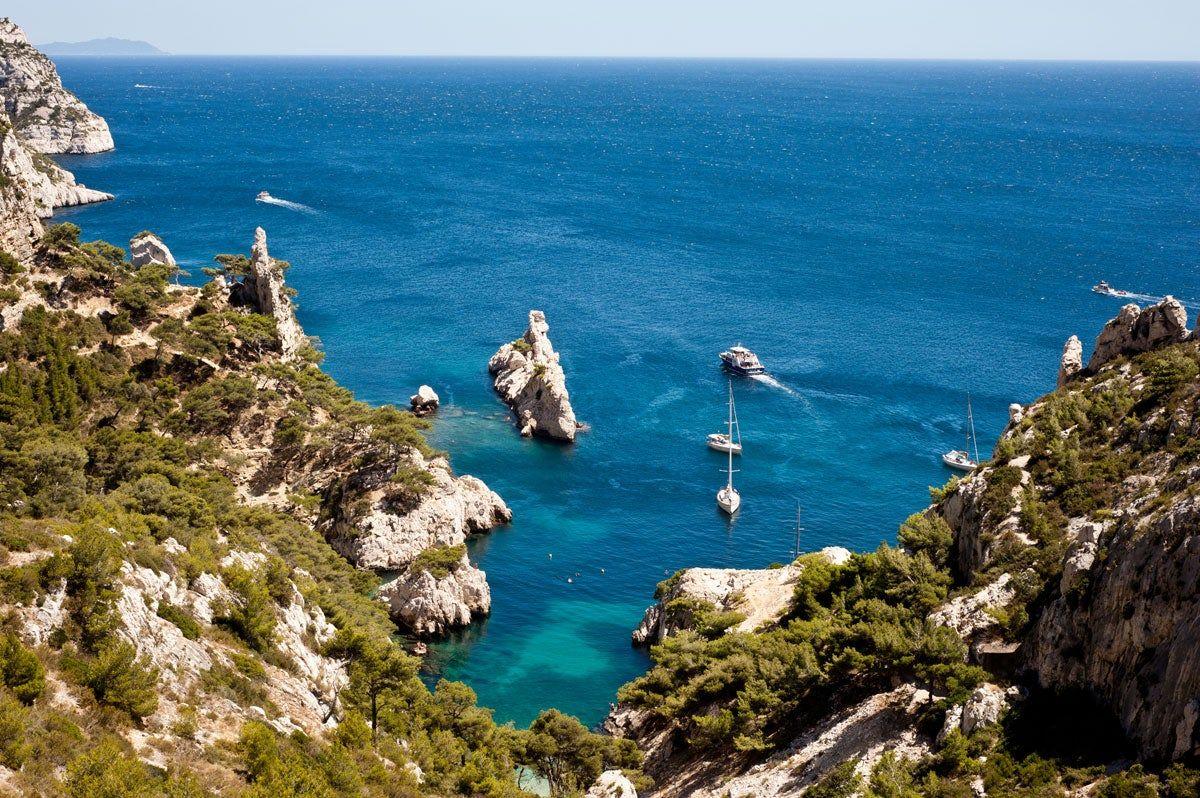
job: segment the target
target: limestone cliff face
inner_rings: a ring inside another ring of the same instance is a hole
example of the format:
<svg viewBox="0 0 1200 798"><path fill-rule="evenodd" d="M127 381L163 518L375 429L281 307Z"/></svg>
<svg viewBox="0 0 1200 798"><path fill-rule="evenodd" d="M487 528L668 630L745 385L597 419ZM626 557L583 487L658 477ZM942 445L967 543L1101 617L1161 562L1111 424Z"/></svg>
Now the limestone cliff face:
<svg viewBox="0 0 1200 798"><path fill-rule="evenodd" d="M149 232L144 232L131 239L129 254L131 263L137 268L152 263L157 263L169 266L176 266L176 262L170 250L159 236Z"/></svg>
<svg viewBox="0 0 1200 798"><path fill-rule="evenodd" d="M284 288L283 268L269 254L265 229L257 227L251 253L250 273L245 279L244 285L251 300L259 312L275 318L282 354L285 360L295 359L307 341L296 318L291 300Z"/></svg>
<svg viewBox="0 0 1200 798"><path fill-rule="evenodd" d="M494 376L494 388L517 416L522 436L535 435L572 442L581 426L577 421L567 391L564 372L548 336L549 326L542 311L532 310L529 315L529 325L523 337L501 347L488 363L489 372Z"/></svg>
<svg viewBox="0 0 1200 798"><path fill-rule="evenodd" d="M78 154L96 153L114 149L114 143L107 124L103 118L89 110L85 104L64 88L52 62L30 44L23 31L9 18L0 19L0 92L6 113L11 117L18 135L36 152L51 154L73 153Z"/></svg>
<svg viewBox="0 0 1200 798"><path fill-rule="evenodd" d="M0 117L0 248L26 263L32 258L34 244L44 231L41 222L43 214L30 183L30 178L35 172L30 155L13 133L5 117Z"/></svg>
<svg viewBox="0 0 1200 798"><path fill-rule="evenodd" d="M388 605L393 617L418 635L440 635L453 628L467 625L477 618L491 611L491 593L484 572L473 566L465 555L446 576L439 576L421 568L410 568L381 588L379 595Z"/></svg>
<svg viewBox="0 0 1200 798"><path fill-rule="evenodd" d="M1169 296L1155 305L1142 309L1135 304L1128 304L1122 307L1117 317L1107 323L1099 335L1092 355L1088 362L1088 370L1093 372L1117 357L1137 354L1185 340L1189 337L1186 308L1177 300Z"/></svg>

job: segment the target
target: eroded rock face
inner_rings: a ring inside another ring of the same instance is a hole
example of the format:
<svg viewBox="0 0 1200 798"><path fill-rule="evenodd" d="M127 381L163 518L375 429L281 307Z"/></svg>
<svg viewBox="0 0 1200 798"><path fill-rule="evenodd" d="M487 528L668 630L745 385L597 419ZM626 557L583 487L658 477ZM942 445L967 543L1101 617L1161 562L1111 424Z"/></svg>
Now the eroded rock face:
<svg viewBox="0 0 1200 798"><path fill-rule="evenodd" d="M379 595L388 605L392 616L417 634L440 635L454 627L467 625L478 616L489 614L491 605L490 589L483 571L470 564L465 556L449 574L440 578L423 569L412 568L381 588Z"/></svg>
<svg viewBox="0 0 1200 798"><path fill-rule="evenodd" d="M1062 575L1067 589L1040 614L1030 640L1026 666L1042 686L1056 689L1079 688L1089 690L1111 708L1144 757L1177 759L1200 751L1200 595L1200 498L1183 498L1152 521L1123 520L1099 545L1107 551L1103 561L1086 563L1080 552L1094 551L1093 529L1082 530L1068 557L1078 561L1073 573Z"/></svg>
<svg viewBox="0 0 1200 798"><path fill-rule="evenodd" d="M157 263L175 267L176 262L170 250L158 236L152 233L145 232L130 240L130 261L136 268L151 263Z"/></svg>
<svg viewBox="0 0 1200 798"><path fill-rule="evenodd" d="M453 476L444 460L425 461L414 453L416 467L427 469L435 483L425 491L416 507L403 513L397 512L378 499L369 513L346 528L337 529L329 539L333 547L359 567L382 571L403 570L423 551L432 547L460 545L469 536L482 533L511 520L511 512L501 498L480 480L471 476Z"/></svg>
<svg viewBox="0 0 1200 798"><path fill-rule="evenodd" d="M250 273L245 279L243 286L249 299L260 313L272 316L275 320L283 359L288 360L296 358L307 340L296 318L291 299L284 287L283 270L269 254L265 229L258 227L255 232L255 238L251 253Z"/></svg>
<svg viewBox="0 0 1200 798"><path fill-rule="evenodd" d="M1177 300L1169 296L1158 303L1143 309L1134 304L1128 304L1122 307L1117 317L1107 323L1098 336L1095 348L1087 366L1089 371L1094 371L1117 357L1137 354L1185 340L1189 337L1186 308Z"/></svg>
<svg viewBox="0 0 1200 798"><path fill-rule="evenodd" d="M646 645L661 642L664 638L692 624L692 612L675 600L683 598L701 602L718 610L738 612L745 615L745 619L731 629L747 633L778 619L790 606L795 587L795 581L804 568L802 562L775 569L734 569L690 568L680 573L666 594L647 610L642 621L632 634L633 644ZM839 547L829 547L818 553L836 565L841 565L851 557L849 550Z"/></svg>
<svg viewBox="0 0 1200 798"><path fill-rule="evenodd" d="M548 336L548 325L542 311L530 310L528 327L523 337L501 347L488 363L489 372L495 377L494 388L516 414L522 435L535 435L572 442L581 426L577 421L565 386L565 375Z"/></svg>
<svg viewBox="0 0 1200 798"><path fill-rule="evenodd" d="M1082 370L1082 346L1079 337L1072 335L1065 344L1062 353L1058 375L1057 385L1061 387L1076 374Z"/></svg>
<svg viewBox="0 0 1200 798"><path fill-rule="evenodd" d="M5 111L13 120L18 134L34 151L49 154L73 153L77 154L96 153L113 149L114 143L107 124L103 118L89 110L85 104L64 88L53 63L30 44L21 28L9 19L0 19L0 96L3 100Z"/></svg>

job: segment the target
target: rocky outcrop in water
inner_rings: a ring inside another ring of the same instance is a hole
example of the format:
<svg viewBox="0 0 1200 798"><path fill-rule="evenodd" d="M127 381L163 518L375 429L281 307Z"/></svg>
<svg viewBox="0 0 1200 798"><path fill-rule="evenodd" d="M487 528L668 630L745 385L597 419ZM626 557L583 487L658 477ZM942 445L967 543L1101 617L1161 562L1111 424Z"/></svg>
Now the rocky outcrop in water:
<svg viewBox="0 0 1200 798"><path fill-rule="evenodd" d="M421 385L416 393L410 397L410 407L413 413L419 417L424 417L436 412L440 404L440 399L437 393L428 385Z"/></svg>
<svg viewBox="0 0 1200 798"><path fill-rule="evenodd" d="M243 286L246 297L260 313L272 316L275 320L281 353L285 360L294 359L308 342L296 318L289 292L284 287L283 266L269 255L266 233L260 226L255 231L255 237L251 252L250 271L245 278Z"/></svg>
<svg viewBox="0 0 1200 798"><path fill-rule="evenodd" d="M1122 307L1117 317L1107 323L1098 336L1094 350L1087 367L1091 373L1117 357L1133 355L1185 340L1189 337L1186 310L1180 302L1172 297L1168 296L1158 303L1143 309L1132 303Z"/></svg>
<svg viewBox="0 0 1200 798"><path fill-rule="evenodd" d="M145 231L130 240L130 261L136 268L152 263L157 263L173 267L176 266L176 262L170 250L158 235Z"/></svg>
<svg viewBox="0 0 1200 798"><path fill-rule="evenodd" d="M489 614L491 607L491 593L484 572L471 565L465 556L445 574L438 574L423 568L410 568L398 577L381 588L378 596L388 604L392 616L415 633L421 635L440 635L452 628L467 625L477 618Z"/></svg>
<svg viewBox="0 0 1200 798"><path fill-rule="evenodd" d="M114 143L107 124L103 118L88 109L86 105L64 88L53 63L30 44L21 28L9 19L0 19L0 97L19 137L36 152L48 154L80 154L97 153L113 149Z"/></svg>
<svg viewBox="0 0 1200 798"><path fill-rule="evenodd" d="M529 325L523 337L501 347L488 363L489 372L494 376L494 388L517 416L521 435L534 435L572 442L582 425L577 422L567 391L564 372L548 336L549 327L542 311L532 310L529 315Z"/></svg>

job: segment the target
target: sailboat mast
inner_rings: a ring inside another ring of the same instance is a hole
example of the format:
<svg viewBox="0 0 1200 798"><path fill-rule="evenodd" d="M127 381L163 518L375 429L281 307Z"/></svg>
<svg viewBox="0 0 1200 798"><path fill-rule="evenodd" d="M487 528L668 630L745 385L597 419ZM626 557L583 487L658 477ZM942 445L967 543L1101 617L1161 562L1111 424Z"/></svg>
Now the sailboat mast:
<svg viewBox="0 0 1200 798"><path fill-rule="evenodd" d="M727 488L732 489L732 464L733 450L732 446L733 440L733 404L732 379L729 382L729 409L727 427L728 425L728 441L730 445L727 448L728 459L727 474Z"/></svg>
<svg viewBox="0 0 1200 798"><path fill-rule="evenodd" d="M980 462L975 431L973 421L973 414L970 396L969 393L967 399L968 409L968 417L969 435L968 442L974 455L974 460L977 464Z"/></svg>
<svg viewBox="0 0 1200 798"><path fill-rule="evenodd" d="M801 531L801 508L798 502L797 507L797 515L794 547L793 560L797 559L799 555L799 546Z"/></svg>

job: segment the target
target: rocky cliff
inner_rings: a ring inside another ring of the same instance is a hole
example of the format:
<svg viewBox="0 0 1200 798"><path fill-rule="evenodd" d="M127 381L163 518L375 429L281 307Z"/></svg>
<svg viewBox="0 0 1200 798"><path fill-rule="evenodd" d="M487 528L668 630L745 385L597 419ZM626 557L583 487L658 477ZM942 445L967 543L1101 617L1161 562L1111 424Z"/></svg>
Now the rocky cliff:
<svg viewBox="0 0 1200 798"><path fill-rule="evenodd" d="M522 436L536 435L564 441L573 441L581 425L576 419L567 391L564 372L548 336L549 326L542 311L532 310L529 315L529 325L523 337L501 347L488 363L489 372L494 376L494 388L517 416Z"/></svg>
<svg viewBox="0 0 1200 798"><path fill-rule="evenodd" d="M243 283L244 293L250 304L263 314L270 316L274 319L282 356L288 360L295 359L307 341L295 316L290 296L284 285L283 265L271 257L268 250L266 232L260 226L255 232L251 253L249 273Z"/></svg>
<svg viewBox="0 0 1200 798"><path fill-rule="evenodd" d="M86 105L64 88L53 63L30 44L23 31L11 19L3 18L0 22L0 97L18 135L33 151L48 154L80 154L97 153L113 149L114 143L105 120L88 109Z"/></svg>

